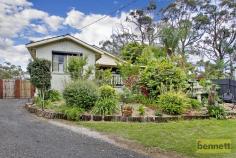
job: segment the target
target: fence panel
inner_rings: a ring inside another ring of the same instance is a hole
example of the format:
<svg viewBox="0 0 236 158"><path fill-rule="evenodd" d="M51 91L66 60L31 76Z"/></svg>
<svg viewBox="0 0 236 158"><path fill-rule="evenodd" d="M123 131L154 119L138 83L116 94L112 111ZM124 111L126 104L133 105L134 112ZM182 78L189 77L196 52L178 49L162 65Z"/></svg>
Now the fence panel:
<svg viewBox="0 0 236 158"><path fill-rule="evenodd" d="M15 96L15 80L4 80L3 83L3 97L7 99L10 98L14 98Z"/></svg>
<svg viewBox="0 0 236 158"><path fill-rule="evenodd" d="M34 88L30 82L29 80L0 80L0 99L17 98L17 99L24 98L32 98L34 95Z"/></svg>
<svg viewBox="0 0 236 158"><path fill-rule="evenodd" d="M30 81L26 80L21 80L20 96L20 98L30 98L31 96L31 85Z"/></svg>
<svg viewBox="0 0 236 158"><path fill-rule="evenodd" d="M214 80L212 81L220 86L220 88L219 92L221 96L225 93L228 92L229 89L231 93L236 97L236 82L235 80L227 79L221 79L219 80Z"/></svg>

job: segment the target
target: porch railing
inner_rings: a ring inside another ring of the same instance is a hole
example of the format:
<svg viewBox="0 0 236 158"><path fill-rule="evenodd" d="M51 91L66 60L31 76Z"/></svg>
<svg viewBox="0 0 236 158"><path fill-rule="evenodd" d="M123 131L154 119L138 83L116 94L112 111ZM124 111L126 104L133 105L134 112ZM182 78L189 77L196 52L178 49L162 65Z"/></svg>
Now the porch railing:
<svg viewBox="0 0 236 158"><path fill-rule="evenodd" d="M113 74L112 76L111 85L114 87L119 87L123 86L122 76L121 78L120 74Z"/></svg>

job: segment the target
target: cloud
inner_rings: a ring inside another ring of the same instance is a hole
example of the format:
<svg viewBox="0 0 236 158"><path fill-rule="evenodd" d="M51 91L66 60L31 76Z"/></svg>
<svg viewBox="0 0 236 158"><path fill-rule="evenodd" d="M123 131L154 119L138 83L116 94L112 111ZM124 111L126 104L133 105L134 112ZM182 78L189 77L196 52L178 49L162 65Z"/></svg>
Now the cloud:
<svg viewBox="0 0 236 158"><path fill-rule="evenodd" d="M31 41L37 41L50 38L54 37L56 35L48 35L39 37L32 36L26 37Z"/></svg>
<svg viewBox="0 0 236 158"><path fill-rule="evenodd" d="M13 39L27 38L27 36L34 36L35 33L47 36L50 32L54 32L61 28L63 24L64 18L59 16L54 15L50 15L46 12L36 9L32 8L34 5L26 0L1 0L0 5L0 57L1 61L8 61L14 64L21 65L24 69L29 61L30 56L24 44L16 45L15 44Z"/></svg>
<svg viewBox="0 0 236 158"><path fill-rule="evenodd" d="M48 32L47 28L43 25L41 25L31 24L32 29L37 32L43 34L47 34Z"/></svg>
<svg viewBox="0 0 236 158"><path fill-rule="evenodd" d="M100 41L106 40L110 39L110 35L118 28L121 23L128 25L125 21L126 17L128 13L123 12L118 16L112 16L100 14L86 14L78 10L73 9L68 12L66 17L62 17L55 15L51 15L44 11L33 8L33 4L25 0L1 0L0 5L0 58L10 62L14 64L20 65L25 68L29 60L30 56L24 44L16 45L14 41L16 39L28 39L34 41L50 37L52 37L52 34L58 34L57 30L58 31L63 28L67 28L69 29L73 28L77 30L73 35L82 40L91 44L98 45ZM81 30L79 29L99 19L105 17L103 16L107 17L102 20L92 25Z"/></svg>
<svg viewBox="0 0 236 158"><path fill-rule="evenodd" d="M58 16L53 15L51 16L46 12L39 10L31 8L32 4L24 0L2 0L4 1L0 3L0 19L1 23L0 24L0 37L5 37L9 38L11 37L15 37L19 34L18 33L26 29L32 32L35 31L39 33L45 34L49 31L56 31L59 29L63 22L63 18ZM32 20L38 20L40 24L35 24Z"/></svg>
<svg viewBox="0 0 236 158"><path fill-rule="evenodd" d="M55 15L51 16L48 16L44 19L45 23L49 26L52 31L56 31L63 26L62 25L62 24L64 20L65 19L59 16L53 16Z"/></svg>
<svg viewBox="0 0 236 158"><path fill-rule="evenodd" d="M128 13L122 12L120 16L114 17L106 15L98 14L89 14L87 15L77 10L73 9L67 13L64 24L74 28L81 32L74 33L73 35L82 40L89 43L89 44L93 44L98 45L99 41L106 40L110 38L110 36L117 27L119 27L120 23L122 23L128 25L126 21L125 21L127 14ZM81 30L79 29L103 17L105 16L107 17L100 21Z"/></svg>
<svg viewBox="0 0 236 158"><path fill-rule="evenodd" d="M6 38L1 38L0 36L0 49L5 49L13 45L14 42L10 39Z"/></svg>
<svg viewBox="0 0 236 158"><path fill-rule="evenodd" d="M22 67L25 71L26 69L26 65L27 65L30 58L30 54L25 52L27 52L27 48L26 50L25 45L19 45L13 46L14 45L10 46L5 49L0 49L0 59L5 59L3 60L17 65L23 66Z"/></svg>
<svg viewBox="0 0 236 158"><path fill-rule="evenodd" d="M64 24L66 24L70 26L78 29L81 25L81 23L84 21L82 21L84 18L85 14L81 12L74 9L73 9L67 13L67 16L65 20Z"/></svg>

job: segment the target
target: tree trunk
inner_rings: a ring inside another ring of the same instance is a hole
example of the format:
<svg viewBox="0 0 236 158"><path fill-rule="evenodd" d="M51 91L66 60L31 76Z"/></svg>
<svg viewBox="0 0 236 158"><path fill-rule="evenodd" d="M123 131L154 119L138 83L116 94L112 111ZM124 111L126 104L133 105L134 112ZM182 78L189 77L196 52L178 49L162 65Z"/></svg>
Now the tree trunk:
<svg viewBox="0 0 236 158"><path fill-rule="evenodd" d="M233 62L232 59L233 61L231 54L230 56L230 79L234 79L234 73L235 69L234 68Z"/></svg>
<svg viewBox="0 0 236 158"><path fill-rule="evenodd" d="M45 96L45 92L44 88L42 89L41 90L41 95L42 103L41 108L43 112L44 110L44 102Z"/></svg>

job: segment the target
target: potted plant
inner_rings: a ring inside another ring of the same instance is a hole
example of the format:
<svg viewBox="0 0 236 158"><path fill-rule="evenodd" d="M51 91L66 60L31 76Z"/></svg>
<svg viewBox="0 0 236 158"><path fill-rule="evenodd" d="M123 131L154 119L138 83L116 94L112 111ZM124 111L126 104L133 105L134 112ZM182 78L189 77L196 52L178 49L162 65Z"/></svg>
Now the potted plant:
<svg viewBox="0 0 236 158"><path fill-rule="evenodd" d="M132 116L133 110L134 109L130 106L127 105L123 107L122 110L122 116L128 117Z"/></svg>

